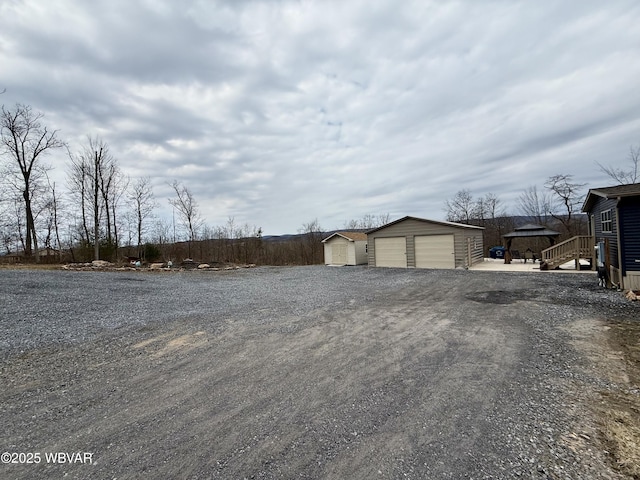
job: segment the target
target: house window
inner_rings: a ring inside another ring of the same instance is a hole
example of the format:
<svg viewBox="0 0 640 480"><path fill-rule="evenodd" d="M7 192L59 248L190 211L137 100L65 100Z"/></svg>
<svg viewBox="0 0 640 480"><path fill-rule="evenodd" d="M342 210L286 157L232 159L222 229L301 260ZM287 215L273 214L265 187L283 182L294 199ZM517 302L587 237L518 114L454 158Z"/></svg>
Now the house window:
<svg viewBox="0 0 640 480"><path fill-rule="evenodd" d="M612 233L612 228L611 209L601 212L601 224L602 232L605 233Z"/></svg>

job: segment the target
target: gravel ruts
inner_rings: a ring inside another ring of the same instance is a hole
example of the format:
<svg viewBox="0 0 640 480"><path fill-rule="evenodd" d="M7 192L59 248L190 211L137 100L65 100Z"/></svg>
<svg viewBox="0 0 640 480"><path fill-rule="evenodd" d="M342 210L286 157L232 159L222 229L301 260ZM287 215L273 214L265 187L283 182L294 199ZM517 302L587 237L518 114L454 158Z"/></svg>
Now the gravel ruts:
<svg viewBox="0 0 640 480"><path fill-rule="evenodd" d="M590 357L577 347L574 325L638 320L639 302L627 302L619 292L599 289L593 275L573 274L414 270L314 267L265 267L225 272L117 272L0 271L0 420L3 452L88 451L95 455L93 465L0 465L0 478L278 478L524 478L547 479L626 478L613 468L590 405L596 392L627 388L596 370Z"/></svg>

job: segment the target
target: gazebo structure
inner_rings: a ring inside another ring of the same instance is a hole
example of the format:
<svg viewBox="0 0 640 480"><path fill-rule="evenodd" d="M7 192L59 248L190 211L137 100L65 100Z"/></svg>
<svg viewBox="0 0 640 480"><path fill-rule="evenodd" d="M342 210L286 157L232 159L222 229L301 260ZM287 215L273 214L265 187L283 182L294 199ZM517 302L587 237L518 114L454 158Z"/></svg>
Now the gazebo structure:
<svg viewBox="0 0 640 480"><path fill-rule="evenodd" d="M545 226L534 224L527 224L517 228L512 232L503 235L505 242L505 264L510 264L513 257L511 250L511 246L514 239L519 238L546 237L550 241L550 246L554 245L558 236L560 236L560 232L554 231L549 229Z"/></svg>

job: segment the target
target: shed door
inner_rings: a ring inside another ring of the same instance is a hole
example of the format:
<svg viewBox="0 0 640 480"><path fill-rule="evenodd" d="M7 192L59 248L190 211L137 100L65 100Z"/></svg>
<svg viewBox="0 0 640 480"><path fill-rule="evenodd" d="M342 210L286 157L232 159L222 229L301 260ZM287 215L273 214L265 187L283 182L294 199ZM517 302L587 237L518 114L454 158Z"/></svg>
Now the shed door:
<svg viewBox="0 0 640 480"><path fill-rule="evenodd" d="M407 267L406 246L406 237L392 237L390 238L375 238L374 242L375 248L375 265L378 267L400 267L405 268Z"/></svg>
<svg viewBox="0 0 640 480"><path fill-rule="evenodd" d="M332 264L339 265L345 265L347 262L347 243L334 243L332 246Z"/></svg>
<svg viewBox="0 0 640 480"><path fill-rule="evenodd" d="M445 235L415 236L415 248L416 268L451 269L455 268L454 235L449 234Z"/></svg>

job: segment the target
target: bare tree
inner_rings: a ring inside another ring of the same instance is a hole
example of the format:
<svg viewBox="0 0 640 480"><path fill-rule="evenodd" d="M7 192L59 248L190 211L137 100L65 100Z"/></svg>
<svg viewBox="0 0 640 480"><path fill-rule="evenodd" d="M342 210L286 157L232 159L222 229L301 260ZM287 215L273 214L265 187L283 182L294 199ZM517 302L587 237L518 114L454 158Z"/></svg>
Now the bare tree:
<svg viewBox="0 0 640 480"><path fill-rule="evenodd" d="M162 246L170 242L172 237L171 234L171 224L165 219L157 219L153 226L152 238L153 242L158 244Z"/></svg>
<svg viewBox="0 0 640 480"><path fill-rule="evenodd" d="M70 162L67 178L67 182L70 193L80 204L81 226L77 229L81 232L82 242L89 246L91 242L87 221L88 199L88 193L91 187L88 183L90 167L87 160L81 155L74 155L67 149Z"/></svg>
<svg viewBox="0 0 640 480"><path fill-rule="evenodd" d="M56 130L51 131L41 123L43 113L34 113L30 106L17 104L14 110L7 110L3 105L0 117L1 143L2 149L7 156L11 158L13 166L18 170L10 169L10 173L18 179L25 209L26 230L25 255L30 256L35 252L36 263L39 259L37 235L33 207L33 196L34 188L42 179L46 168L42 163L42 158L52 150L63 146L63 142L58 139Z"/></svg>
<svg viewBox="0 0 640 480"><path fill-rule="evenodd" d="M446 218L448 221L469 224L477 213L477 206L469 190L464 188L456 193L453 199L445 201L445 209L447 212Z"/></svg>
<svg viewBox="0 0 640 480"><path fill-rule="evenodd" d="M535 185L527 187L521 194L518 199L518 206L521 214L531 218L537 223L543 225L547 223L551 209L552 199L549 191L539 191Z"/></svg>
<svg viewBox="0 0 640 480"><path fill-rule="evenodd" d="M384 225L390 221L390 214L382 214L376 215L370 214L366 214L359 219L353 219L348 221L344 223L344 228L348 230L357 230L355 229L367 230L375 228Z"/></svg>
<svg viewBox="0 0 640 480"><path fill-rule="evenodd" d="M483 205L485 210L484 217L493 220L505 216L506 213L501 200L500 200L496 194L490 192L486 194L483 200Z"/></svg>
<svg viewBox="0 0 640 480"><path fill-rule="evenodd" d="M313 264L322 263L322 248L321 241L323 237L322 229L317 218L304 224L299 231L299 233L303 234L301 246L303 263L307 264Z"/></svg>
<svg viewBox="0 0 640 480"><path fill-rule="evenodd" d="M176 193L176 197L168 200L169 202L177 211L188 234L188 256L191 257L191 244L196 238L196 233L201 221L197 203L194 198L190 190L175 179L170 185Z"/></svg>
<svg viewBox="0 0 640 480"><path fill-rule="evenodd" d="M116 253L120 244L119 233L119 217L117 214L119 210L119 203L121 199L126 193L130 182L130 178L122 173L118 166L113 173L114 177L109 190L109 199L108 203L110 207L112 229L113 235L107 239L108 241Z"/></svg>
<svg viewBox="0 0 640 480"><path fill-rule="evenodd" d="M128 199L133 209L135 214L138 257L142 257L142 237L146 229L145 221L151 217L157 204L154 198L150 177L141 177L134 183L129 192Z"/></svg>
<svg viewBox="0 0 640 480"><path fill-rule="evenodd" d="M100 241L103 237L109 247L116 251L118 246L116 213L118 202L128 184L128 179L122 175L115 159L110 153L107 143L98 137L88 137L87 141L76 155L69 153L71 163L68 178L69 187L79 199L81 205L82 227L87 245L93 244L93 258L97 260L100 256ZM91 230L88 223L92 225Z"/></svg>
<svg viewBox="0 0 640 480"><path fill-rule="evenodd" d="M596 162L602 172L606 174L617 183L621 185L638 183L638 180L640 180L638 168L639 168L640 156L640 145L630 147L629 158L631 165L629 170L618 169L612 166L604 166L600 163Z"/></svg>
<svg viewBox="0 0 640 480"><path fill-rule="evenodd" d="M18 250L21 246L24 252L23 220L24 218L24 205L20 195L8 189L3 191L3 195L0 199L0 204L3 208L0 211L0 232L3 250L8 254Z"/></svg>
<svg viewBox="0 0 640 480"><path fill-rule="evenodd" d="M51 181L47 174L46 178L50 194L50 199L47 205L48 213L49 211L48 219L49 231L51 231L51 225L55 234L56 243L56 247L58 251L58 257L59 261L62 261L62 244L60 238L60 223L59 219L60 209L60 199L56 189L56 183ZM48 243L45 245L49 248L51 245Z"/></svg>
<svg viewBox="0 0 640 480"><path fill-rule="evenodd" d="M390 214L388 213L384 213L386 214L381 214L377 215L377 219L376 224L373 228L379 227L385 225L390 222Z"/></svg>
<svg viewBox="0 0 640 480"><path fill-rule="evenodd" d="M14 217L15 233L15 242L18 247L21 247L22 251L25 252L26 248L24 230L24 220L25 216L24 211L24 203L20 196L15 196L13 200L13 204L12 213Z"/></svg>
<svg viewBox="0 0 640 480"><path fill-rule="evenodd" d="M485 228L483 234L486 246L493 245L498 245L502 243L502 236L509 223L506 218L506 211L501 201L497 195L490 192L479 198L475 201L474 218L472 218L471 223Z"/></svg>
<svg viewBox="0 0 640 480"><path fill-rule="evenodd" d="M118 246L118 233L117 212L118 202L127 189L129 182L129 178L123 175L114 157L109 153L108 146L104 142L100 140L100 149L103 149L102 156L98 170L99 186L105 213L106 229L106 240L109 245Z"/></svg>
<svg viewBox="0 0 640 480"><path fill-rule="evenodd" d="M557 208L552 208L550 212L551 216L560 222L565 228L568 234L572 235L576 234L575 227L573 223L574 215L582 204L584 196L579 192L586 184L573 183L571 175L555 175L548 178L544 186L552 193L555 198L555 203Z"/></svg>

